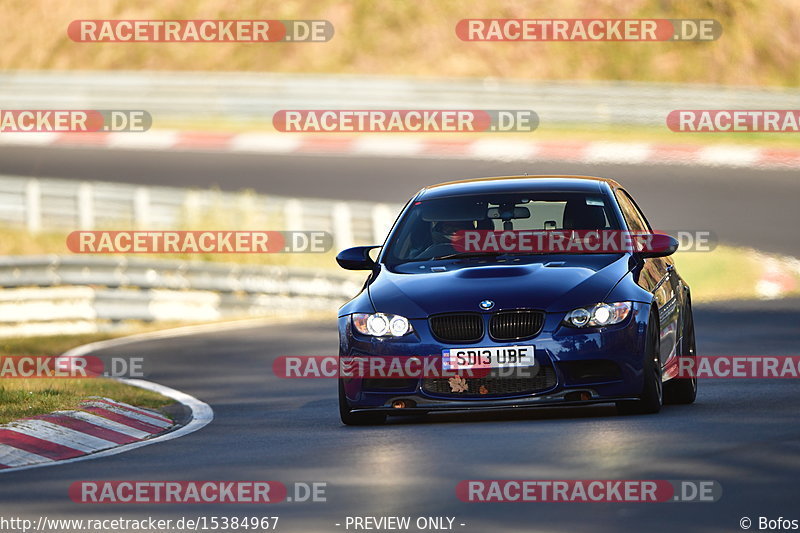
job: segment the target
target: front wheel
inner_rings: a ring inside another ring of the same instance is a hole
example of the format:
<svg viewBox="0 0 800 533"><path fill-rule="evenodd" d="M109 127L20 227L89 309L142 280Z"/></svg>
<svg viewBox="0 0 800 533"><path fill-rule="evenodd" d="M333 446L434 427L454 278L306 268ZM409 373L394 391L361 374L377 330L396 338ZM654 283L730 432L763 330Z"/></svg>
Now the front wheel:
<svg viewBox="0 0 800 533"><path fill-rule="evenodd" d="M385 423L386 419L386 415L382 413L353 413L350 408L344 389L344 384L340 378L338 386L339 402L339 412L342 423L346 425L356 426L377 425Z"/></svg>
<svg viewBox="0 0 800 533"><path fill-rule="evenodd" d="M697 381L696 374L689 378L684 378L676 377L664 384L664 395L665 403L674 404L690 404L695 401L697 392ZM696 349L695 334L691 302L687 302L684 314L684 323L680 357L687 358L696 358ZM696 367L692 364L693 374L696 373Z"/></svg>
<svg viewBox="0 0 800 533"><path fill-rule="evenodd" d="M616 402L618 412L624 415L647 414L654 414L659 412L663 403L662 374L660 360L660 341L658 321L655 314L651 314L648 325L643 366L644 378L643 390L638 400Z"/></svg>

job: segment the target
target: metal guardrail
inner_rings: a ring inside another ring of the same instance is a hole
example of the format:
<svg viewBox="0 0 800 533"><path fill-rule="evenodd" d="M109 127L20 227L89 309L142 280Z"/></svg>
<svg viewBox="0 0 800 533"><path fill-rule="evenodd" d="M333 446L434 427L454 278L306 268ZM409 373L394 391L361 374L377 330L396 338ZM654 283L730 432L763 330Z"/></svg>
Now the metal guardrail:
<svg viewBox="0 0 800 533"><path fill-rule="evenodd" d="M665 84L632 82L526 81L486 79L431 79L345 75L312 75L263 73L159 72L11 71L0 74L0 99L5 109L144 109L152 114L157 128L159 119L179 119L188 123L224 117L241 121L270 122L274 111L294 108L333 109L352 108L363 109L434 108L465 109L531 109L537 112L542 124L572 124L664 125L667 113L676 109L794 109L800 99L800 90L794 89Z"/></svg>
<svg viewBox="0 0 800 533"><path fill-rule="evenodd" d="M220 224L242 229L260 229L280 231L327 231L333 235L335 248L341 249L358 244L382 243L401 206L397 205L365 202L344 202L319 199L290 198L243 192L236 193L211 190L194 190L166 187L150 187L116 183L27 178L12 176L0 176L0 224L24 227L33 232L49 229L142 229L147 230L184 229L190 226L200 229L215 229L208 224Z"/></svg>
<svg viewBox="0 0 800 533"><path fill-rule="evenodd" d="M229 318L278 315L289 312L333 311L359 291L361 284L353 276L343 273L284 267L140 259L122 257L66 256L0 256L0 336L44 335L91 332L110 328L120 321L208 321Z"/></svg>
<svg viewBox="0 0 800 533"><path fill-rule="evenodd" d="M341 272L274 266L145 259L127 256L56 255L48 256L0 256L0 337L90 332L112 327L118 321L208 321L234 317L266 316L297 311L334 310L357 293L361 285L357 277ZM357 244L381 243L401 206L360 202L336 202L319 199L287 198L255 194L159 187L147 187L125 184L0 176L0 225L25 228L29 231L89 229L215 229L214 224L241 229L325 231L332 233L337 250Z"/></svg>

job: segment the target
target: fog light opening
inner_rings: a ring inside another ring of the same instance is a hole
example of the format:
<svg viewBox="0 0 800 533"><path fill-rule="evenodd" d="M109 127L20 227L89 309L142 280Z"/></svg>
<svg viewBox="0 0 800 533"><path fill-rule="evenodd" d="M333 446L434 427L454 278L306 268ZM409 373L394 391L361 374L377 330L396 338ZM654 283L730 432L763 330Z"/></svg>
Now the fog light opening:
<svg viewBox="0 0 800 533"><path fill-rule="evenodd" d="M391 408L400 409L408 408L416 406L414 402L410 400L401 399L399 400L394 400L391 405L393 407Z"/></svg>
<svg viewBox="0 0 800 533"><path fill-rule="evenodd" d="M586 391L575 391L566 394L565 399L569 401L587 401L591 399L591 394Z"/></svg>

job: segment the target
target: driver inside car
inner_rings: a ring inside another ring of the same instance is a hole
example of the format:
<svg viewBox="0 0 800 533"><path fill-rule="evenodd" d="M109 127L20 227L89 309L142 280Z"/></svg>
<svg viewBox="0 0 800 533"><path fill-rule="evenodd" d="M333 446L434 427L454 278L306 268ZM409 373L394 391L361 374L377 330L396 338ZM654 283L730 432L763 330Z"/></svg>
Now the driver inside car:
<svg viewBox="0 0 800 533"><path fill-rule="evenodd" d="M432 244L416 256L416 259L420 259L438 257L453 254L462 251L456 248L456 243L464 237L460 232L476 229L473 221L438 221L433 223L431 231Z"/></svg>

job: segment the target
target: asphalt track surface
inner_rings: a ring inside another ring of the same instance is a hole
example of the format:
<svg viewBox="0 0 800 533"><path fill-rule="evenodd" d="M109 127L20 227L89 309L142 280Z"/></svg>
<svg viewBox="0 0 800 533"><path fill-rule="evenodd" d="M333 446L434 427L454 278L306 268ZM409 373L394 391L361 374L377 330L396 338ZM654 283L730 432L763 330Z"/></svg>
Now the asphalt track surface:
<svg viewBox="0 0 800 533"><path fill-rule="evenodd" d="M800 257L800 241L796 234L800 221L800 183L797 170L760 170L741 168L701 168L676 165L622 165L555 162L505 162L459 159L437 159L183 152L148 152L104 149L0 146L0 174L204 188L217 187L223 190L249 189L275 195L403 203L421 187L439 182L474 177L520 174L586 174L614 178L627 187L657 229L672 230L713 231L722 243L750 246L766 251Z"/></svg>
<svg viewBox="0 0 800 533"><path fill-rule="evenodd" d="M620 417L613 406L536 410L508 414L435 416L370 428L343 427L338 420L335 382L327 380L283 380L272 375L272 360L279 355L329 355L337 352L336 329L332 322L273 326L147 341L104 351L100 355L143 356L146 378L194 395L212 406L216 420L197 433L112 457L0 475L0 496L4 516L84 518L214 516L280 516L279 531L344 531L345 516L453 516L457 531L700 531L707 532L740 531L739 518L750 516L756 531L758 517L799 519L797 482L800 477L800 393L797 380L703 380L694 406L666 406L659 415ZM548 164L524 165L455 160L407 160L181 154L152 154L1 148L0 172L202 187L216 183L227 190L248 187L277 194L401 202L423 184L453 177L528 172L594 173L619 178L638 199L655 226L714 229L728 242L797 255L797 186L789 172L654 167ZM454 495L457 482L467 479L631 479L714 480L722 484L722 499L715 503L597 504L571 503L463 503ZM265 505L80 505L67 498L68 486L76 480L266 480L327 483L327 501ZM794 355L800 342L800 299L768 302L741 302L695 307L699 354Z"/></svg>
<svg viewBox="0 0 800 533"><path fill-rule="evenodd" d="M102 355L143 356L147 378L201 398L215 409L215 421L195 434L107 458L0 475L0 495L5 515L84 518L279 515L281 531L341 531L347 515L456 516L456 531L737 531L740 517L800 518L797 508L797 481L800 477L800 391L797 380L704 380L695 405L666 407L657 415L620 417L612 406L537 410L504 414L449 414L366 428L343 427L338 421L334 380L285 380L271 374L271 363L277 355L333 354L337 348L336 329L331 323L274 326L148 341L104 351ZM463 503L455 497L455 484L464 479L698 479L719 481L724 491L717 503ZM71 503L66 493L73 480L278 480L288 485L294 482L327 482L327 501L263 505L92 505ZM788 355L799 342L800 300L787 300L775 303L739 303L726 306L697 306L696 321L700 354L757 354Z"/></svg>

